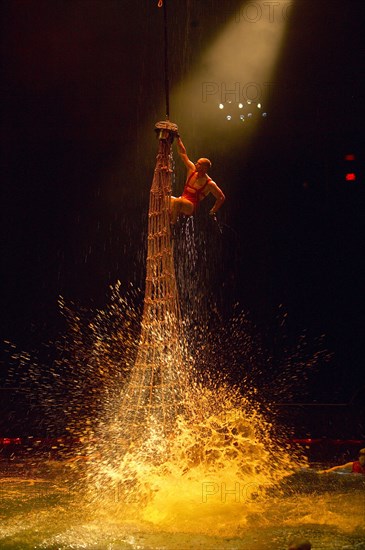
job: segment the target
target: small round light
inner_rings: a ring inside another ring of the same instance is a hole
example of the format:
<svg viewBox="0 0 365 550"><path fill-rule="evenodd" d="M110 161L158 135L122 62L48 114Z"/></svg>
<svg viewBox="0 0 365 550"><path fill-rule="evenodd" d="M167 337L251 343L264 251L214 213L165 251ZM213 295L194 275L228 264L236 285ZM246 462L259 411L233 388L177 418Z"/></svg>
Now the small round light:
<svg viewBox="0 0 365 550"><path fill-rule="evenodd" d="M245 117L242 113L240 116L240 120L243 121L245 121Z"/></svg>
<svg viewBox="0 0 365 550"><path fill-rule="evenodd" d="M224 106L221 102L219 105L219 109L223 109L224 107Z"/></svg>
<svg viewBox="0 0 365 550"><path fill-rule="evenodd" d="M250 105L251 105L252 101L251 100L247 100L247 104Z"/></svg>
<svg viewBox="0 0 365 550"><path fill-rule="evenodd" d="M261 114L263 115L261 116L266 118L267 117L267 113L265 112L264 112Z"/></svg>
<svg viewBox="0 0 365 550"><path fill-rule="evenodd" d="M248 118L250 118L252 117L252 113L248 113L247 117L248 115Z"/></svg>
<svg viewBox="0 0 365 550"><path fill-rule="evenodd" d="M262 106L261 103L258 103L257 106L257 108L261 109Z"/></svg>
<svg viewBox="0 0 365 550"><path fill-rule="evenodd" d="M227 115L226 119L229 121L233 118L232 117L231 115Z"/></svg>
<svg viewBox="0 0 365 550"><path fill-rule="evenodd" d="M243 104L241 103L238 104L239 109L242 109L243 108Z"/></svg>

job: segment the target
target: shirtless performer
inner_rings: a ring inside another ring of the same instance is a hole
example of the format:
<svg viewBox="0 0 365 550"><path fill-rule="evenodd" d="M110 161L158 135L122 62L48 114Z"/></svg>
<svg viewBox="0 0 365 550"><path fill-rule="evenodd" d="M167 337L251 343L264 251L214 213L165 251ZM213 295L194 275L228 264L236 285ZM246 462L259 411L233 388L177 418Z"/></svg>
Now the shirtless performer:
<svg viewBox="0 0 365 550"><path fill-rule="evenodd" d="M180 213L189 216L194 214L199 204L205 197L211 193L216 199L215 203L209 213L213 217L222 205L225 200L225 196L222 191L208 175L207 172L211 165L210 159L204 158L200 158L195 164L188 158L185 147L179 136L177 142L178 152L184 163L187 169L187 177L183 193L179 198L171 197L170 211L171 219L171 224L175 224Z"/></svg>

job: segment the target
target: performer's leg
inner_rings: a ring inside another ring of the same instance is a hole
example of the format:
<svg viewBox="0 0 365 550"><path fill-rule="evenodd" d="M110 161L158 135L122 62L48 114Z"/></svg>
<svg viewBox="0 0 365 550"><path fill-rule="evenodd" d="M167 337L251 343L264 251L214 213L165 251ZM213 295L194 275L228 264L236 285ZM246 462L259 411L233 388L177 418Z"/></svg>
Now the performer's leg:
<svg viewBox="0 0 365 550"><path fill-rule="evenodd" d="M171 197L170 202L170 223L174 225L176 223L180 210L179 200L175 197Z"/></svg>
<svg viewBox="0 0 365 550"><path fill-rule="evenodd" d="M171 196L170 207L170 220L171 224L175 224L180 214L181 213L188 216L192 215L194 211L194 205L189 201L181 197L177 198Z"/></svg>

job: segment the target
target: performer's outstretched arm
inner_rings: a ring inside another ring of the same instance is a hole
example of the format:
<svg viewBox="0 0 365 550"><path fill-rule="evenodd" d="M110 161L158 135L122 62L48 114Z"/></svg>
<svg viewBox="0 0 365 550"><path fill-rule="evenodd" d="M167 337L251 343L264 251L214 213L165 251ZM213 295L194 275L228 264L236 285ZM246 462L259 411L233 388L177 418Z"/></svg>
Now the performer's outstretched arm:
<svg viewBox="0 0 365 550"><path fill-rule="evenodd" d="M331 468L324 470L322 470L318 473L327 473L334 472L340 470L346 470L351 471L353 463L354 462L348 462L348 463L341 465L335 466Z"/></svg>
<svg viewBox="0 0 365 550"><path fill-rule="evenodd" d="M180 137L178 137L177 142L178 152L185 165L187 169L191 171L195 171L195 164L189 159L187 154L186 149Z"/></svg>

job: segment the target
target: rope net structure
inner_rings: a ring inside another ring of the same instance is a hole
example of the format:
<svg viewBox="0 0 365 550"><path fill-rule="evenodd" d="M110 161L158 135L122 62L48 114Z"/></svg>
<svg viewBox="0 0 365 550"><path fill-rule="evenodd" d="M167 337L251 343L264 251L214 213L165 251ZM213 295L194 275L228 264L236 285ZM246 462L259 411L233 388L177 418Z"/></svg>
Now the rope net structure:
<svg viewBox="0 0 365 550"><path fill-rule="evenodd" d="M146 267L146 281L140 340L136 360L124 393L121 409L121 420L134 439L140 433L145 433L146 427L153 425L167 434L173 431L177 416L184 408L184 400L187 384L186 362L182 334L181 317L174 265L173 246L171 235L169 210L173 176L173 159L171 146L177 131L177 126L169 121L156 124L155 129L159 134L159 146L150 194L148 221L148 241Z"/></svg>

